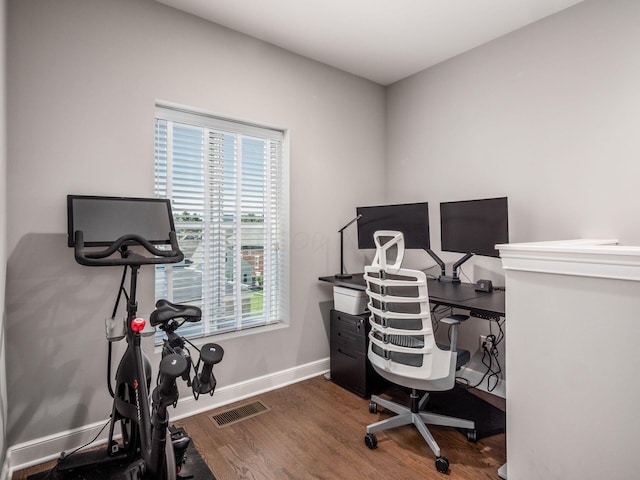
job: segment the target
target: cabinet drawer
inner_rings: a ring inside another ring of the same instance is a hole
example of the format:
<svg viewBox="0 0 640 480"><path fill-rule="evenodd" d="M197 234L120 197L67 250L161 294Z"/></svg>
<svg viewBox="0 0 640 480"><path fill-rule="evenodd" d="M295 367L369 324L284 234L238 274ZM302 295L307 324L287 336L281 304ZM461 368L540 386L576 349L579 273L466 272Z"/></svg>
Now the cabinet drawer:
<svg viewBox="0 0 640 480"><path fill-rule="evenodd" d="M366 383L367 377L367 373L366 354L355 351L342 345L332 344L331 347L330 362L331 378L337 384L362 396L367 395L367 387Z"/></svg>
<svg viewBox="0 0 640 480"><path fill-rule="evenodd" d="M367 343L367 333L368 319L364 316L353 316L335 311L332 311L330 329L331 343L342 345L365 354Z"/></svg>

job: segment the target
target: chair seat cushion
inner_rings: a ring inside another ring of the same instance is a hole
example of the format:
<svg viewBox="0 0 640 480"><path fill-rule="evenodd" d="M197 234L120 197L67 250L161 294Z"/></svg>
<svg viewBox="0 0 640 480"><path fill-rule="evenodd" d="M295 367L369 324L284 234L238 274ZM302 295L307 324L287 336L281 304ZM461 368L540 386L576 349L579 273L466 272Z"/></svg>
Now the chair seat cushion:
<svg viewBox="0 0 640 480"><path fill-rule="evenodd" d="M457 356L456 361L456 370L467 364L470 361L471 355L469 351L464 349L457 349L456 352ZM438 348L442 350L449 351L449 346L447 345L437 344Z"/></svg>

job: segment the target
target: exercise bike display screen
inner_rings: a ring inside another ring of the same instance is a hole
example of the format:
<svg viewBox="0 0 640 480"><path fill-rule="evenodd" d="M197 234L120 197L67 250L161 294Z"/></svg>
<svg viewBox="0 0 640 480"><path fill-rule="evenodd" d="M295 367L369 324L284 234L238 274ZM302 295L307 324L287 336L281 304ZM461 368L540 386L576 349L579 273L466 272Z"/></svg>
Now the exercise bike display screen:
<svg viewBox="0 0 640 480"><path fill-rule="evenodd" d="M68 195L67 199L68 219L68 247L74 247L74 239L75 231L83 231L85 246L109 246L123 235L134 234L139 235L154 244L170 244L169 233L175 230L170 201L166 199L145 198L109 197Z"/></svg>

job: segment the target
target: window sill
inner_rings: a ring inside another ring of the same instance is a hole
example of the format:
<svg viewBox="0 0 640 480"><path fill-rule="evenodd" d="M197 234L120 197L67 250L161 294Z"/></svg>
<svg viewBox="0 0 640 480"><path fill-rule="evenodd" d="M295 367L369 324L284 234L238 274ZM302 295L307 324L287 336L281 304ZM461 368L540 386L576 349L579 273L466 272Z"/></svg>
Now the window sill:
<svg viewBox="0 0 640 480"><path fill-rule="evenodd" d="M209 335L189 340L198 348L199 348L208 343L222 343L228 340L232 339L275 331L289 328L289 324L282 321L270 324L241 330L229 332L213 335ZM154 353L159 354L162 352L162 344L155 345Z"/></svg>

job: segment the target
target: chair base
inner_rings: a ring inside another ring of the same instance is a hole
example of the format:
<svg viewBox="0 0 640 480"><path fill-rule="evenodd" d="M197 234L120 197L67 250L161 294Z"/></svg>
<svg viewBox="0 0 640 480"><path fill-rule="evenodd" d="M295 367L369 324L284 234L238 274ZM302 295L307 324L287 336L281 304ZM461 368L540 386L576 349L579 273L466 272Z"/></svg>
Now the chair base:
<svg viewBox="0 0 640 480"><path fill-rule="evenodd" d="M397 415L366 426L367 435L377 432L406 425L413 424L417 429L433 452L436 457L440 457L441 455L439 447L426 425L434 425L475 430L475 421L452 417L421 411L417 407L418 404L422 406L426 401L428 394L418 403L418 397L415 389L412 394L412 401L413 409L380 397L375 395L371 395L371 402L397 414Z"/></svg>

